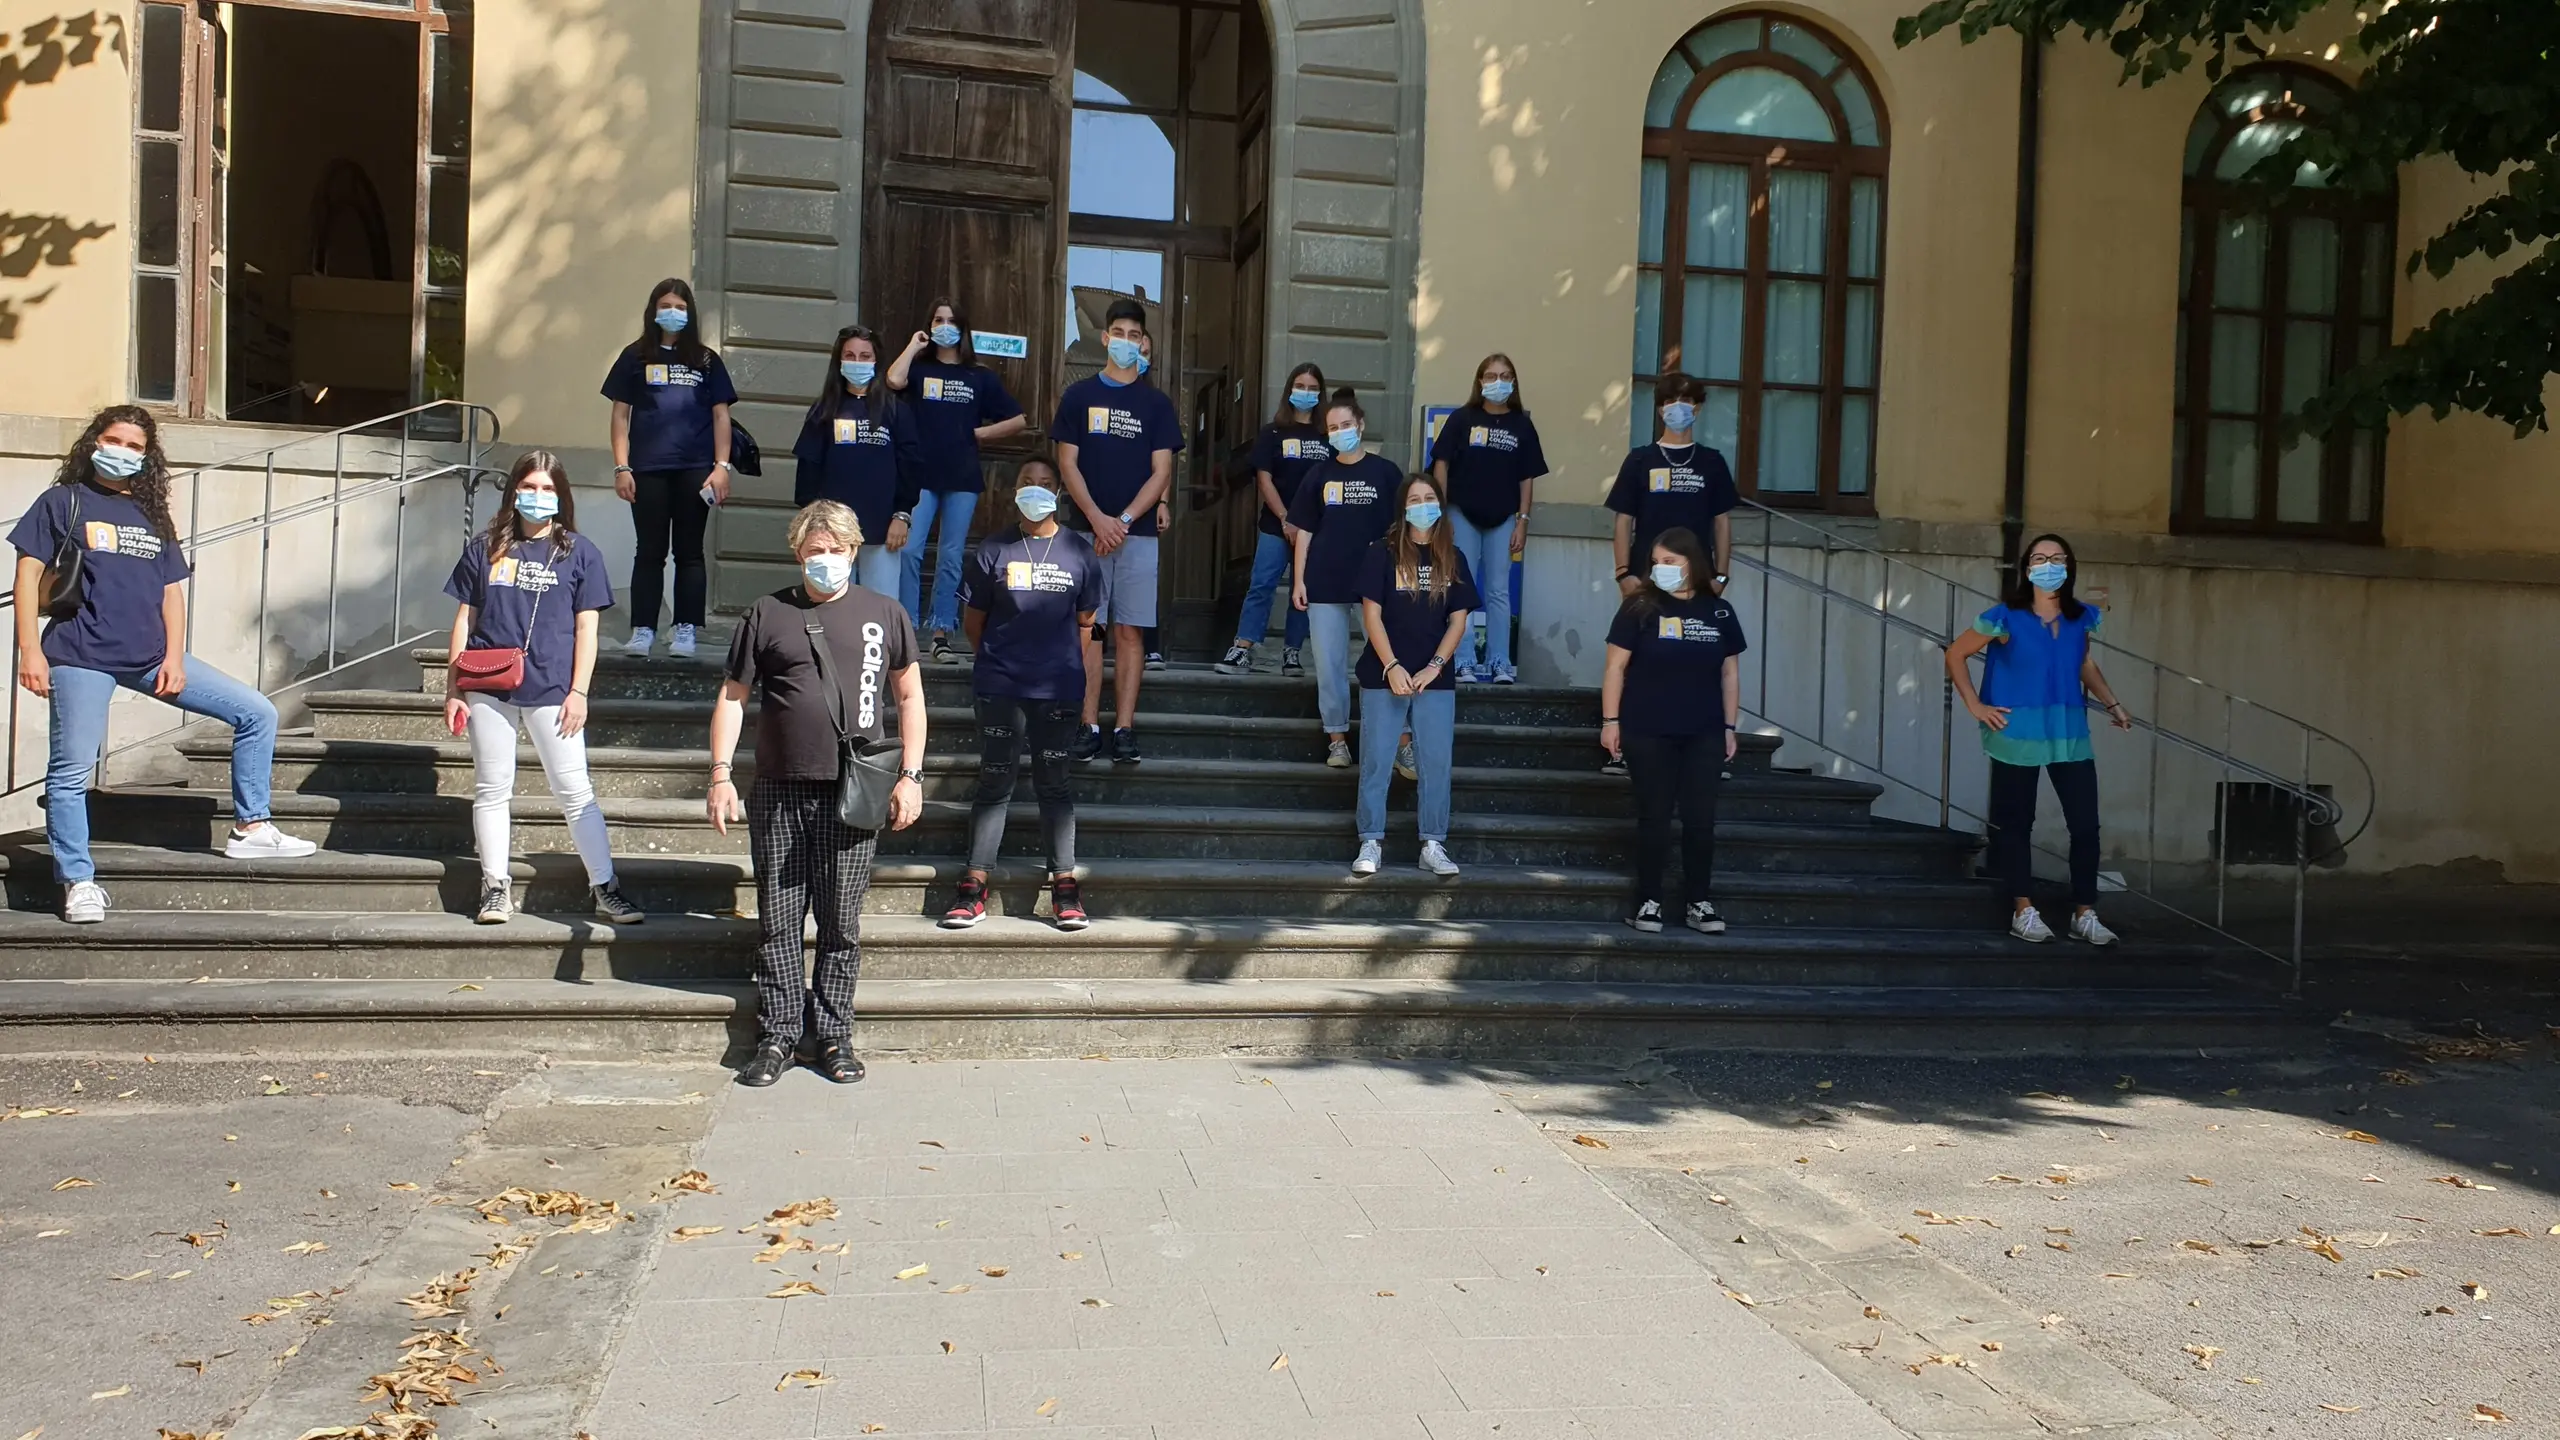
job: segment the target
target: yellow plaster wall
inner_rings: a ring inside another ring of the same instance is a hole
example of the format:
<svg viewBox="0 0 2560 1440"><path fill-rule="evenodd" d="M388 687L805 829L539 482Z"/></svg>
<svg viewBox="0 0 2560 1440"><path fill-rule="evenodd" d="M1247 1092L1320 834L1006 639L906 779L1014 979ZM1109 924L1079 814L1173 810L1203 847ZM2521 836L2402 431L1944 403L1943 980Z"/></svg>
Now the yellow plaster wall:
<svg viewBox="0 0 2560 1440"><path fill-rule="evenodd" d="M128 6L67 4L62 0L0 0L0 204L0 213L44 226L36 243L19 231L0 244L0 409L38 415L87 415L126 396L131 273L133 29ZM67 31L61 22L87 17L89 40ZM30 43L27 32L44 21L56 22L49 35Z"/></svg>
<svg viewBox="0 0 2560 1440"><path fill-rule="evenodd" d="M1425 404L1462 401L1478 359L1496 349L1513 355L1555 474L1540 486L1540 499L1597 504L1627 447L1642 108L1655 65L1687 30L1727 8L1684 0L1427 0L1429 79L1417 325L1417 391ZM1878 449L1879 500L1890 512L1934 519L1972 519L1998 514L2011 219L2016 45L2005 39L1894 50L1890 34L1901 0L1844 0L1802 12L1857 53L1876 78L1893 137L1886 224L1885 336Z"/></svg>
<svg viewBox="0 0 2560 1440"><path fill-rule="evenodd" d="M608 411L596 392L612 355L635 334L649 287L662 277L691 275L701 18L696 0L483 0L476 11L470 263L465 390L469 399L496 407L510 443L602 447Z"/></svg>

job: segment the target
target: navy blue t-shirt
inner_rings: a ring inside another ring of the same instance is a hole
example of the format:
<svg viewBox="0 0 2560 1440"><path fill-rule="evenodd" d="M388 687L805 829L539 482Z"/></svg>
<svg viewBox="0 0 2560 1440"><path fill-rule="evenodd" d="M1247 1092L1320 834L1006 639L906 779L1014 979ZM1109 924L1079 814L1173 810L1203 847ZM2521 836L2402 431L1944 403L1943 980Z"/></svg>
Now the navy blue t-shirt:
<svg viewBox="0 0 2560 1440"><path fill-rule="evenodd" d="M1441 599L1434 600L1429 591L1434 572L1426 550L1421 556L1413 589L1400 588L1396 582L1393 547L1386 538L1372 544L1361 565L1360 598L1380 604L1382 625L1392 654L1411 677L1430 662L1447 633L1450 616L1478 609L1481 603L1464 554L1455 555L1455 574ZM1364 689L1389 689L1384 661L1374 648L1365 649L1356 667L1357 683ZM1454 665L1444 668L1429 689L1453 689L1457 684Z"/></svg>
<svg viewBox="0 0 2560 1440"><path fill-rule="evenodd" d="M1312 422L1301 425L1267 424L1259 433L1251 454L1252 469L1270 474L1284 511L1292 507L1304 475L1333 456L1321 426ZM1283 521L1265 506L1257 507L1259 533L1277 536L1283 534Z"/></svg>
<svg viewBox="0 0 2560 1440"><path fill-rule="evenodd" d="M167 586L185 580L191 572L176 539L159 535L136 500L86 481L75 486L51 485L32 503L11 533L10 542L22 553L51 566L63 536L71 529L75 492L83 551L82 608L70 620L48 621L40 645L49 664L121 674L155 671L165 661L169 645L161 608Z"/></svg>
<svg viewBox="0 0 2560 1440"><path fill-rule="evenodd" d="M568 697L574 678L577 613L610 609L615 601L606 561L597 545L582 534L569 533L567 554L560 554L551 537L520 542L493 561L485 536L467 541L443 593L475 610L468 648L524 648L523 680L514 691L493 697L525 708L558 705Z"/></svg>
<svg viewBox="0 0 2560 1440"><path fill-rule="evenodd" d="M1103 596L1100 566L1088 536L1060 527L1050 538L1026 538L1018 526L991 534L979 545L962 577L962 606L987 614L974 662L974 692L982 696L1048 700L1081 700L1085 689L1080 616L1099 610Z"/></svg>
<svg viewBox="0 0 2560 1440"><path fill-rule="evenodd" d="M893 515L913 509L925 463L918 440L913 407L884 394L867 397L847 394L834 417L825 415L822 402L809 410L793 449L796 466L794 504L804 506L821 498L841 502L854 510L866 544L883 544Z"/></svg>
<svg viewBox="0 0 2560 1440"><path fill-rule="evenodd" d="M675 348L662 346L645 354L637 345L625 348L614 361L600 390L607 399L632 405L628 462L636 471L707 470L716 462L712 408L737 402L737 393L718 353L705 349L701 369L682 364Z"/></svg>
<svg viewBox="0 0 2560 1440"><path fill-rule="evenodd" d="M1672 447L1650 444L1630 450L1606 499L1606 509L1634 518L1628 568L1641 577L1648 571L1654 538L1670 528L1687 528L1696 533L1713 558L1713 519L1736 508L1739 494L1724 455L1709 446Z"/></svg>
<svg viewBox="0 0 2560 1440"><path fill-rule="evenodd" d="M1405 475L1393 462L1372 453L1352 462L1334 461L1304 477L1288 521L1310 535L1303 583L1309 604L1356 604L1360 599L1360 568L1364 555L1400 516L1397 507Z"/></svg>
<svg viewBox="0 0 2560 1440"><path fill-rule="evenodd" d="M976 428L1020 416L1023 412L992 369L976 365L939 363L928 358L912 363L903 396L917 430L924 463L919 489L945 493L980 492L985 488Z"/></svg>
<svg viewBox="0 0 2560 1440"><path fill-rule="evenodd" d="M1724 728L1722 668L1725 659L1748 649L1735 609L1722 598L1701 593L1686 601L1666 597L1652 603L1641 593L1623 603L1608 632L1606 644L1631 652L1622 685L1619 714L1622 736L1688 736L1721 734Z"/></svg>
<svg viewBox="0 0 2560 1440"><path fill-rule="evenodd" d="M1172 401L1146 381L1121 386L1098 374L1068 387L1062 396L1049 436L1056 444L1077 446L1077 467L1096 506L1112 516L1127 512L1151 477L1154 452L1184 449L1180 420ZM1153 508L1134 516L1131 534L1147 536L1158 534Z"/></svg>
<svg viewBox="0 0 2560 1440"><path fill-rule="evenodd" d="M1538 433L1528 414L1516 408L1498 415L1468 406L1446 418L1432 446L1429 462L1447 464L1451 503L1479 530L1512 520L1519 513L1522 484L1549 472Z"/></svg>

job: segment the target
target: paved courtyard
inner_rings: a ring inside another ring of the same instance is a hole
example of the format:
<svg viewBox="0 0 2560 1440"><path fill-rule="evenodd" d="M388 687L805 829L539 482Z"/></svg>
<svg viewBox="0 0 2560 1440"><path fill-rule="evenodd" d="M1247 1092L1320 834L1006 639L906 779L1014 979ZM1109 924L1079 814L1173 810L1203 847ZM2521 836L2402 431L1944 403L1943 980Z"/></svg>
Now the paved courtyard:
<svg viewBox="0 0 2560 1440"><path fill-rule="evenodd" d="M1888 1440L1897 1433L1827 1370L1726 1295L1708 1269L1621 1203L1487 1081L1455 1068L1365 1062L1089 1061L877 1065L865 1084L839 1089L801 1071L770 1091L731 1094L697 1159L720 1193L686 1197L672 1223L719 1232L670 1243L644 1288L592 1421L597 1440L967 1434L1034 1430L1088 1440L1294 1437L1399 1440L1768 1436ZM776 1210L824 1196L836 1217L796 1228L757 1224Z"/></svg>

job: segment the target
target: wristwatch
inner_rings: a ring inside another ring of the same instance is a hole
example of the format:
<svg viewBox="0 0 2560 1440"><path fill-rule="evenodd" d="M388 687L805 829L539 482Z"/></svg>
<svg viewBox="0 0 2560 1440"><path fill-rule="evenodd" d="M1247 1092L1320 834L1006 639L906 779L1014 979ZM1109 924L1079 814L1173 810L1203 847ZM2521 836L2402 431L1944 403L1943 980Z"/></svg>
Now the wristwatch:
<svg viewBox="0 0 2560 1440"><path fill-rule="evenodd" d="M901 779L912 780L920 783L925 776L920 769L908 768L902 768L899 772Z"/></svg>
<svg viewBox="0 0 2560 1440"><path fill-rule="evenodd" d="M1118 518L1121 524L1128 525L1134 524L1134 514L1131 512L1122 512Z"/></svg>
<svg viewBox="0 0 2560 1440"><path fill-rule="evenodd" d="M1720 574L1713 575L1712 581L1715 586L1721 588L1727 585L1730 579L1729 574Z"/></svg>

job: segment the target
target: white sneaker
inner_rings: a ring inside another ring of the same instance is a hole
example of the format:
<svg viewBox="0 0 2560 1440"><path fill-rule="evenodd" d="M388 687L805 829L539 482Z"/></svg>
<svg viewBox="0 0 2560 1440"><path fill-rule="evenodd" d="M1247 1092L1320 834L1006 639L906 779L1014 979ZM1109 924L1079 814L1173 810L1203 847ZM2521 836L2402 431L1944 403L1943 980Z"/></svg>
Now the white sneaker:
<svg viewBox="0 0 2560 1440"><path fill-rule="evenodd" d="M1639 905L1633 914L1627 917L1627 923L1636 930L1643 933L1660 933L1663 928L1663 913L1659 902L1647 899Z"/></svg>
<svg viewBox="0 0 2560 1440"><path fill-rule="evenodd" d="M2118 936L2100 921L2094 909L2075 913L2069 922L2068 933L2070 938L2099 948L2116 944Z"/></svg>
<svg viewBox="0 0 2560 1440"><path fill-rule="evenodd" d="M1697 901L1686 906L1683 923L1691 930L1704 934L1720 934L1726 932L1726 923L1710 901Z"/></svg>
<svg viewBox="0 0 2560 1440"><path fill-rule="evenodd" d="M674 658L692 658L696 655L697 641L696 626L689 624L676 624L671 632L670 653Z"/></svg>
<svg viewBox="0 0 2560 1440"><path fill-rule="evenodd" d="M1454 878L1461 873L1460 868L1448 855L1440 841L1425 841L1421 848L1418 867L1442 878Z"/></svg>
<svg viewBox="0 0 2560 1440"><path fill-rule="evenodd" d="M2031 943L2049 943L2056 937L2033 905L2015 912L2009 930L2010 936Z"/></svg>
<svg viewBox="0 0 2560 1440"><path fill-rule="evenodd" d="M225 857L237 859L275 859L308 857L317 852L316 843L288 836L270 821L262 821L247 829L234 828L230 833L225 846Z"/></svg>
<svg viewBox="0 0 2560 1440"><path fill-rule="evenodd" d="M101 886L92 879L73 883L63 898L62 918L69 924L95 924L103 921L110 903L107 894Z"/></svg>
<svg viewBox="0 0 2560 1440"><path fill-rule="evenodd" d="M1351 868L1354 876L1372 876L1379 872L1382 862L1382 843L1378 840L1364 839Z"/></svg>
<svg viewBox="0 0 2560 1440"><path fill-rule="evenodd" d="M626 654L641 656L648 656L655 643L656 633L653 627L641 626L633 630L623 649Z"/></svg>
<svg viewBox="0 0 2560 1440"><path fill-rule="evenodd" d="M1353 763L1353 757L1346 738L1330 738L1328 744L1327 757L1325 763L1330 768L1350 768Z"/></svg>

